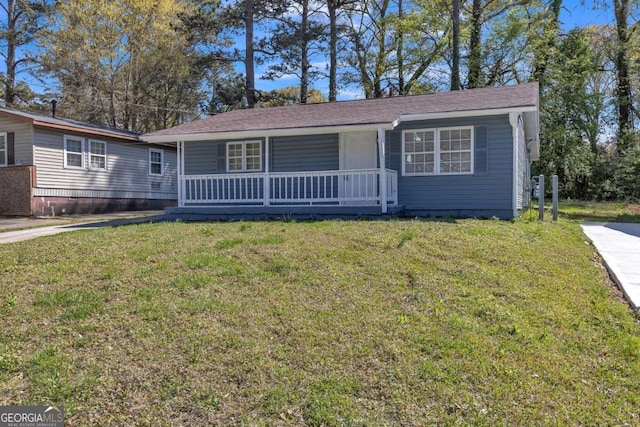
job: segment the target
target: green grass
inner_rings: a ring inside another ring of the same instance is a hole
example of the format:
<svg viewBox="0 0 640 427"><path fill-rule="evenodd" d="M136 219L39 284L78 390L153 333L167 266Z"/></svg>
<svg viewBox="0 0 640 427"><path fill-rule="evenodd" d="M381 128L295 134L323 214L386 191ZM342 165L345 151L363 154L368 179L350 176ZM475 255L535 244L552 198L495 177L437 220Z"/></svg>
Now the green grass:
<svg viewBox="0 0 640 427"><path fill-rule="evenodd" d="M617 222L640 223L640 205L632 205L622 202L596 202L574 201L563 201L559 203L559 215L566 218L580 221L603 222Z"/></svg>
<svg viewBox="0 0 640 427"><path fill-rule="evenodd" d="M63 404L69 426L265 425L634 425L640 418L640 322L609 281L575 220L558 221L428 220L290 222L160 223L82 231L0 246L0 404Z"/></svg>

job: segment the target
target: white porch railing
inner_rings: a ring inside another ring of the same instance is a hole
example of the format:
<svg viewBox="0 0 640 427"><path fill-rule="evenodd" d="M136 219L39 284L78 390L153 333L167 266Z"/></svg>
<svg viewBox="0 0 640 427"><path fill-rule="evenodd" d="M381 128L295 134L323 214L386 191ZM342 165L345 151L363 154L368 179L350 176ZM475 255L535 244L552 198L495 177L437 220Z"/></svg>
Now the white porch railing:
<svg viewBox="0 0 640 427"><path fill-rule="evenodd" d="M321 203L328 204L344 204L375 205L380 202L380 169L375 169L355 170L292 172L276 172L268 174L268 197L265 198L265 173L198 175L189 175L180 177L181 193L180 205L266 204L283 205L305 205ZM397 204L397 171L386 170L387 204Z"/></svg>

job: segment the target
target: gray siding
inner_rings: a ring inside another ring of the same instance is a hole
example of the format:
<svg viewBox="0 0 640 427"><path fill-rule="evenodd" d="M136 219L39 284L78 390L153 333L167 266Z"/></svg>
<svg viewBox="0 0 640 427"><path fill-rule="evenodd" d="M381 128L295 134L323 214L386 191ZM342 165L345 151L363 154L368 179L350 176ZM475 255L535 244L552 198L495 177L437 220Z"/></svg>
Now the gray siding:
<svg viewBox="0 0 640 427"><path fill-rule="evenodd" d="M142 142L124 142L108 138L90 136L91 138L107 142L107 171L64 168L64 135L71 135L89 138L86 134L70 132L66 133L42 129L35 129L35 162L37 166L37 183L39 189L63 190L51 194L62 195L68 192L69 196L84 197L121 197L125 193L152 193L168 195L177 193L176 174L176 150L168 147L156 147L164 150L164 176L149 176L149 145ZM85 151L85 163L89 160Z"/></svg>
<svg viewBox="0 0 640 427"><path fill-rule="evenodd" d="M330 134L326 135L315 135L270 138L270 172L286 172L332 170L339 170L339 139L338 134ZM184 158L185 159L185 175L226 174L226 143L234 141L205 141L185 142ZM262 138L263 146L263 157L265 151L264 140ZM264 170L264 161L262 169Z"/></svg>
<svg viewBox="0 0 640 427"><path fill-rule="evenodd" d="M15 164L20 165L33 165L33 144L32 146L34 130L30 123L22 120L5 117L0 117L0 132L14 132L15 156Z"/></svg>
<svg viewBox="0 0 640 427"><path fill-rule="evenodd" d="M512 214L512 182L513 159L512 129L507 115L499 116L452 119L402 123L396 129L388 134L390 138L389 163L390 168L398 171L398 182L399 204L404 205L406 211L427 212L435 214L468 213L473 215L506 217ZM474 160L478 167L481 160L486 161L486 168L474 168L474 175L436 176L402 176L401 147L402 130L409 129L448 127L453 126L474 126L476 149ZM484 154L478 151L480 139L486 134L486 144L483 148Z"/></svg>
<svg viewBox="0 0 640 427"><path fill-rule="evenodd" d="M497 216L510 219L513 215L513 174L514 158L513 131L507 114L498 116L448 119L401 123L395 130L386 133L386 168L398 171L398 201L409 215ZM474 126L474 173L470 175L402 176L402 154L401 139L403 130L447 127ZM331 170L339 170L339 134L280 137L270 139L270 172L285 172ZM185 175L226 173L226 141L185 142ZM522 164L527 163L528 159L521 159ZM519 184L525 181L523 176Z"/></svg>
<svg viewBox="0 0 640 427"><path fill-rule="evenodd" d="M226 141L194 141L194 142L184 142L184 154L185 175L191 175L222 174L226 173Z"/></svg>
<svg viewBox="0 0 640 427"><path fill-rule="evenodd" d="M282 137L273 138L271 146L271 171L278 172L315 171L330 170L339 170L339 138L338 134L327 134L325 135L313 135Z"/></svg>

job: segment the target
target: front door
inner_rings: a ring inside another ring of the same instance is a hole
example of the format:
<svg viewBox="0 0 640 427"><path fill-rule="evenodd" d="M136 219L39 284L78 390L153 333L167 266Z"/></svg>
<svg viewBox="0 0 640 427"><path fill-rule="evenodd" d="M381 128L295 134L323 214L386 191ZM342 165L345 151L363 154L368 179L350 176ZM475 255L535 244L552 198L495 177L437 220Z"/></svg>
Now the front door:
<svg viewBox="0 0 640 427"><path fill-rule="evenodd" d="M369 170L369 172L345 172L341 177L340 194L341 204L360 205L370 205L377 196L377 173L373 170L377 168L377 136L376 132L352 132L340 134L340 170L348 171Z"/></svg>

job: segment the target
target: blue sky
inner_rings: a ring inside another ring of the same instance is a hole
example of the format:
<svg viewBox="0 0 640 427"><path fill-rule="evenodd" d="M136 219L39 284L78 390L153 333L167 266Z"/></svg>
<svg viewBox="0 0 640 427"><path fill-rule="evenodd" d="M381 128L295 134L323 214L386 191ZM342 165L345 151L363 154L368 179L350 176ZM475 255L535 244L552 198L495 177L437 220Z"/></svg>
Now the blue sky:
<svg viewBox="0 0 640 427"><path fill-rule="evenodd" d="M601 8L595 10L593 0L564 0L561 15L561 20L565 30L569 30L577 26L584 26L592 24L598 24L613 23L613 15L611 9ZM256 84L257 88L261 90L269 90L299 84L297 78L292 77L290 78L283 78L276 81L272 81L257 79ZM32 80L25 72L18 75L18 80L23 80L30 84L34 91L41 93L48 89L53 90L54 88L50 82L43 83ZM319 81L314 83L314 87L326 94L328 90L326 81ZM344 91L339 95L339 99L348 99L359 96L357 93L352 93ZM4 62L0 59L0 72L4 72ZM261 67L256 71L257 78L261 73L265 67ZM0 20L6 20L5 16L0 15ZM607 4L611 0L606 0Z"/></svg>
<svg viewBox="0 0 640 427"><path fill-rule="evenodd" d="M612 24L614 21L612 10L601 6L596 9L594 0L564 0L560 18L564 30L568 31L576 27L582 27L594 24ZM272 90L278 88L299 84L299 79L293 77L283 78L277 81L271 81L259 79L256 80L256 86L261 90ZM326 80L322 81L318 81L313 84L314 88L318 89L327 96L328 92L328 83ZM361 97L361 94L351 93L341 88L338 100L350 99L354 97ZM259 76L261 72L266 67L262 67L256 70L256 76ZM604 2L609 2L612 0L600 0Z"/></svg>
<svg viewBox="0 0 640 427"><path fill-rule="evenodd" d="M561 15L561 20L565 29L569 30L578 26L587 26L593 24L602 24L613 23L613 14L611 8L604 8L600 7L597 11L594 7L594 1L590 0L564 0Z"/></svg>

